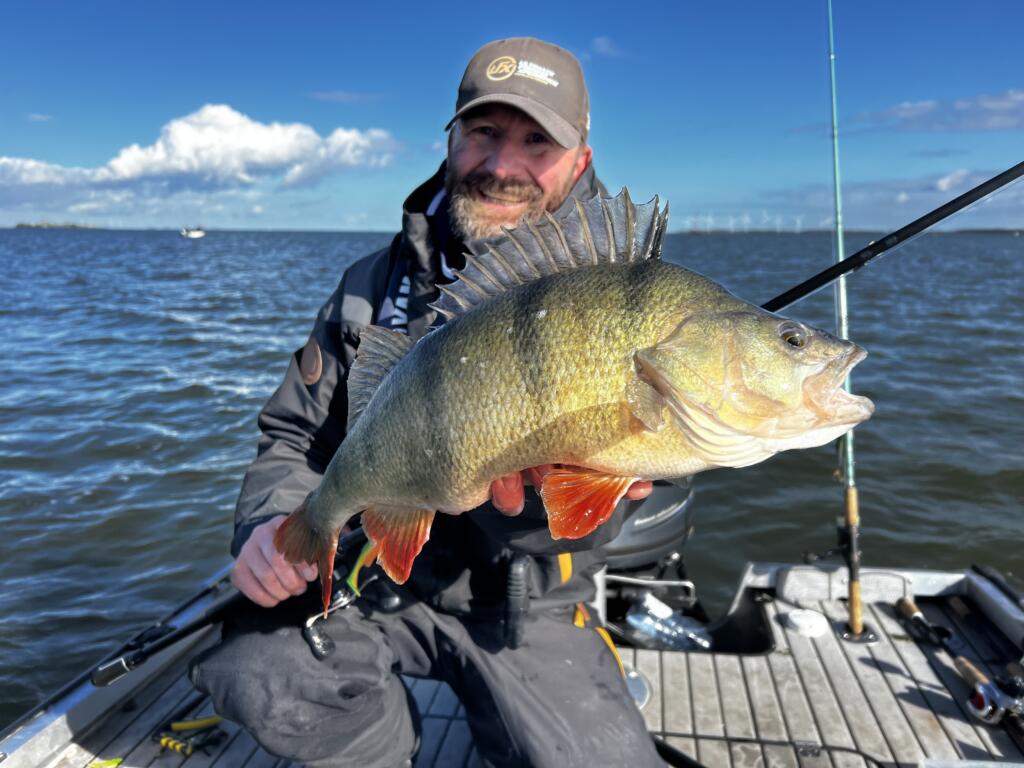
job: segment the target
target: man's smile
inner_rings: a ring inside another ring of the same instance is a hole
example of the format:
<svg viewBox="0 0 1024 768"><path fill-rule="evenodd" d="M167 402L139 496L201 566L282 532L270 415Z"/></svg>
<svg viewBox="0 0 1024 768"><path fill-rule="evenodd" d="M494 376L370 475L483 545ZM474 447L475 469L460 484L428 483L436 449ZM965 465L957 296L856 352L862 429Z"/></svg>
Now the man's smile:
<svg viewBox="0 0 1024 768"><path fill-rule="evenodd" d="M528 203L529 199L492 193L488 193L476 187L473 191L475 197L484 203L506 207L512 207L524 205Z"/></svg>

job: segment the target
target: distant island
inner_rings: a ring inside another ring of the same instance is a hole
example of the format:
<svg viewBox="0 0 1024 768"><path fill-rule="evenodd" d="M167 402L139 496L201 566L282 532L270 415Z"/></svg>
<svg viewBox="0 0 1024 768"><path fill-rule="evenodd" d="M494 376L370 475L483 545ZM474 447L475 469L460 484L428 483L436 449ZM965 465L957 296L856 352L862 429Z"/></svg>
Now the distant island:
<svg viewBox="0 0 1024 768"><path fill-rule="evenodd" d="M38 223L17 223L14 228L17 229L94 229L97 228L90 225L83 225L71 223L61 223L42 222Z"/></svg>
<svg viewBox="0 0 1024 768"><path fill-rule="evenodd" d="M1024 230L1011 228L969 228L965 229L952 230L950 233L959 234L1011 234L1018 237L1024 234Z"/></svg>

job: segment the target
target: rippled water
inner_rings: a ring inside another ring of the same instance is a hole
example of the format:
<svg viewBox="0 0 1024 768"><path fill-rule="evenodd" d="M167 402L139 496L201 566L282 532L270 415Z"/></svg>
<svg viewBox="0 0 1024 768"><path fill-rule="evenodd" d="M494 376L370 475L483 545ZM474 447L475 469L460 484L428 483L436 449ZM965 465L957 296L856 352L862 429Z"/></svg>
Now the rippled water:
<svg viewBox="0 0 1024 768"><path fill-rule="evenodd" d="M289 354L304 342L316 311L351 260L390 241L389 234L212 233L199 242L160 232L0 231L0 332L3 366L0 390L0 724L6 723L193 591L197 584L226 563L233 504L244 468L255 452L256 412L284 373ZM1003 235L929 235L850 278L851 334L872 353L854 372L855 389L875 399L878 412L856 435L865 564L961 568L978 561L1020 574L1024 484L1024 350L1024 239ZM686 556L701 592L713 607L723 607L746 560L794 561L805 551L831 547L842 493L832 480L834 450L824 448L781 455L753 469L709 472L700 479L698 532ZM815 235L671 235L665 255L714 278L758 304L831 263L830 237ZM789 310L792 316L829 327L833 324L831 298L822 293ZM851 235L848 248L860 248L868 238Z"/></svg>

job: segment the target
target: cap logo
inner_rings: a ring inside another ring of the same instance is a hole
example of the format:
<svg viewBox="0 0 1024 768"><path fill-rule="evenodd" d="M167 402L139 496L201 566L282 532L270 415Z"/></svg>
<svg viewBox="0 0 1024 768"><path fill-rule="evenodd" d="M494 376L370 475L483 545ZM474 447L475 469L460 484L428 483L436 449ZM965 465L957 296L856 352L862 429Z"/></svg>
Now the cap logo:
<svg viewBox="0 0 1024 768"><path fill-rule="evenodd" d="M488 66L486 70L486 76L493 81L502 81L512 76L515 72L517 64L516 59L510 56L502 56L493 60Z"/></svg>
<svg viewBox="0 0 1024 768"><path fill-rule="evenodd" d="M520 60L515 74L522 77L528 78L546 85L554 87L558 87L559 83L555 76L556 73L552 70L532 62L525 60Z"/></svg>

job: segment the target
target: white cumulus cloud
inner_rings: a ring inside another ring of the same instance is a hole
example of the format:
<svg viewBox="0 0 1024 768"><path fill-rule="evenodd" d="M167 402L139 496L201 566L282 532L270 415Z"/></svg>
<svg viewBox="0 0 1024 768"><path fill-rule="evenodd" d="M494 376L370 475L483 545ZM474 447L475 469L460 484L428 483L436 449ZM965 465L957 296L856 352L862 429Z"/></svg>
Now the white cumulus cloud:
<svg viewBox="0 0 1024 768"><path fill-rule="evenodd" d="M124 149L96 174L98 179L131 179L178 174L217 179L224 182L250 183L253 174L284 168L315 152L321 140L313 129L304 124L259 123L225 105L207 105L188 116L172 120L164 126L156 142L144 147L134 144Z"/></svg>
<svg viewBox="0 0 1024 768"><path fill-rule="evenodd" d="M379 129L364 130L337 128L324 138L311 127L301 123L261 123L226 105L206 105L191 114L171 120L161 130L159 137L150 145L131 144L102 166L93 168L75 168L27 158L0 157L0 203L40 196L63 198L66 205L85 205L81 212L97 207L96 193L103 193L108 202L114 189L139 199L153 199L188 191L241 188L260 182L291 186L312 185L329 175L354 166L382 166L390 164L397 145L389 132Z"/></svg>
<svg viewBox="0 0 1024 768"><path fill-rule="evenodd" d="M387 165L391 159L390 152L380 152L381 148L388 147L391 143L389 133L379 129L373 129L363 132L353 129L338 128L308 152L300 162L292 163L284 177L283 183L287 186L294 186L314 184L328 173L342 167L363 165L374 166Z"/></svg>

